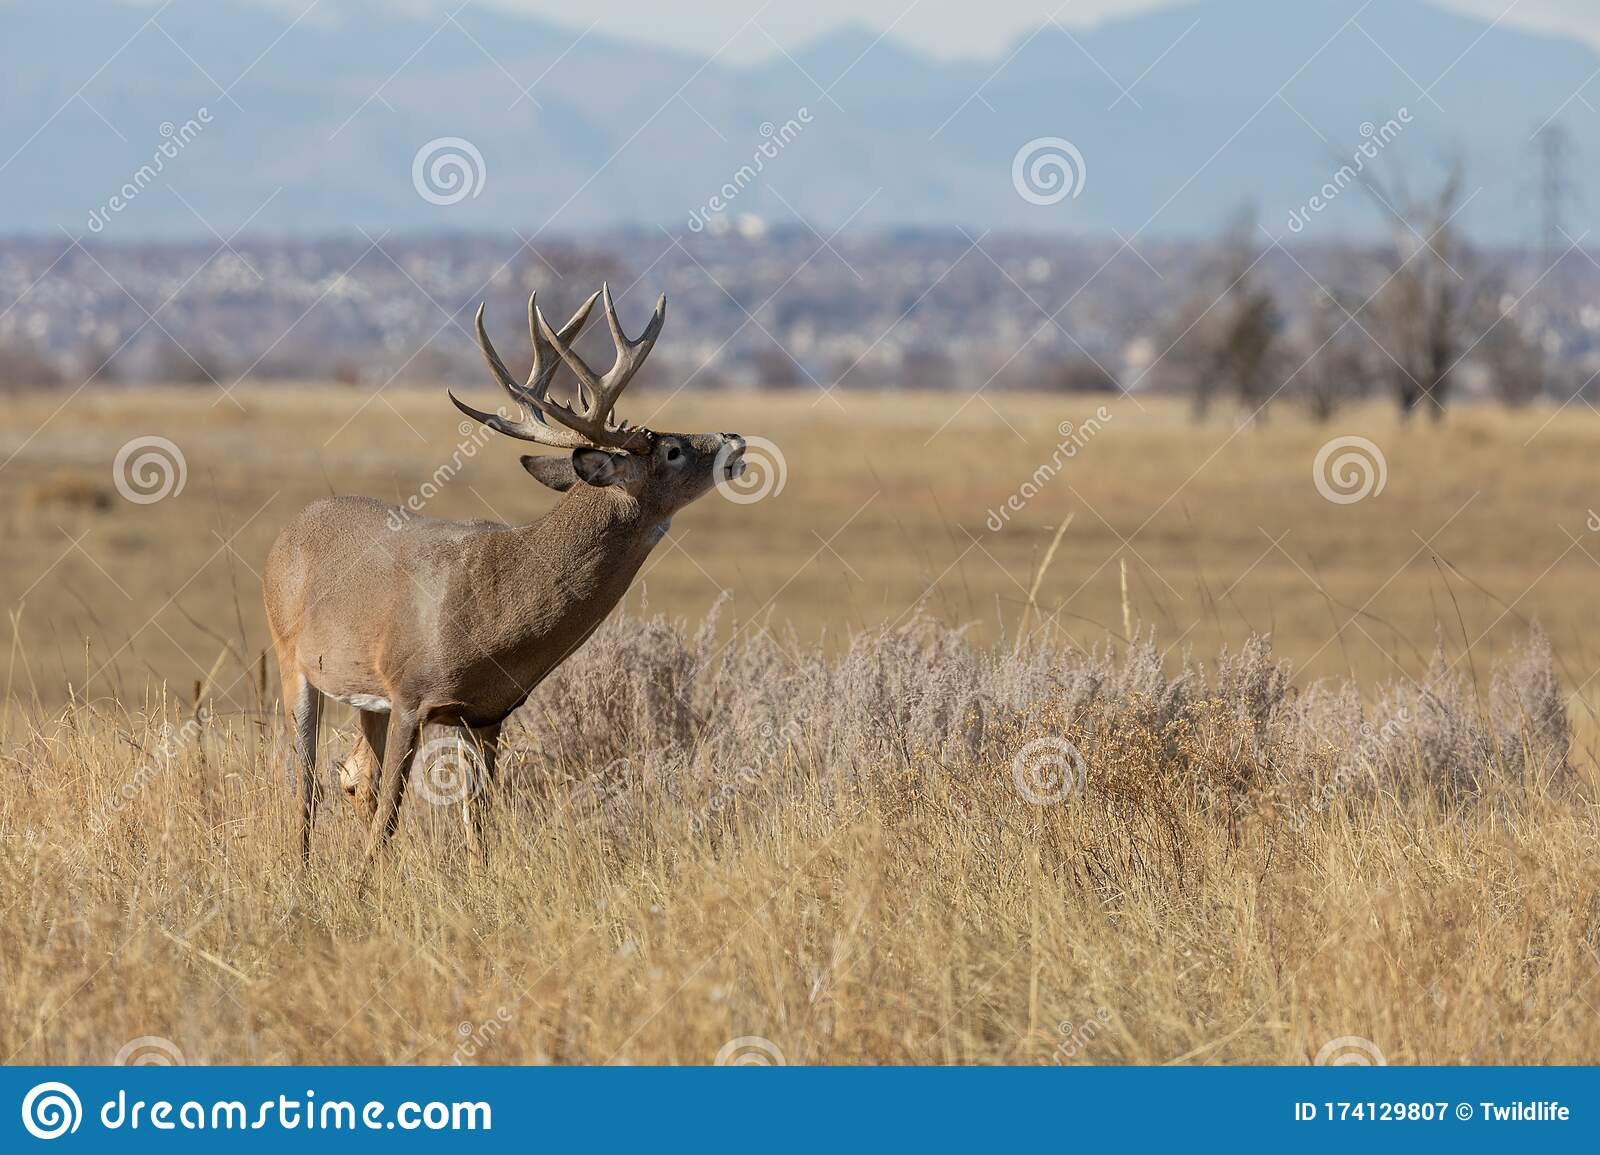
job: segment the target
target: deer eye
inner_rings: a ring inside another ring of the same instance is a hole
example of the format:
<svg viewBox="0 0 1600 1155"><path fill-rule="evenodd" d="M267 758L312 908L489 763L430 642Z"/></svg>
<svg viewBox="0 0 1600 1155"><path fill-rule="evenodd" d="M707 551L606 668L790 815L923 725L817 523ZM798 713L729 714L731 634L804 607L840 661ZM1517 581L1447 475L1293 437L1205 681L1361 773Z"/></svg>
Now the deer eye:
<svg viewBox="0 0 1600 1155"><path fill-rule="evenodd" d="M681 457L681 451L675 446L668 449L666 456L669 462L676 461Z"/></svg>

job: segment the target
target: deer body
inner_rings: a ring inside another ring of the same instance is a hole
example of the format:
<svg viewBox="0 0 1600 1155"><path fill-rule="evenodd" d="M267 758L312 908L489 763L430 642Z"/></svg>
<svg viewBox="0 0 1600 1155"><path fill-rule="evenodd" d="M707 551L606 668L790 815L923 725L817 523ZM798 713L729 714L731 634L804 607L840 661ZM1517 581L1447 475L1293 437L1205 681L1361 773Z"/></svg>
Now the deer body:
<svg viewBox="0 0 1600 1155"><path fill-rule="evenodd" d="M570 492L548 516L528 526L413 518L394 528L400 509L363 497L336 497L312 503L283 529L268 556L267 609L280 654L328 697L362 708L386 712L396 700L416 701L424 721L480 726L501 722L553 668L583 642L625 593L659 536L628 495L587 485Z"/></svg>
<svg viewBox="0 0 1600 1155"><path fill-rule="evenodd" d="M661 434L611 421L609 409L659 332L664 299L644 337L635 343L622 338L608 290L601 290L618 348L618 364L601 380L569 348L595 299L591 298L557 335L529 303L535 358L527 386L512 383L478 320L480 342L492 371L518 404L535 416L517 421L455 405L504 434L573 450L571 458L523 457L525 470L565 496L548 515L526 526L418 518L392 505L362 497L333 497L312 503L285 526L269 551L262 588L302 772L302 855L309 860L311 830L320 790L315 774L317 727L324 695L362 710L362 740L340 773L343 787L369 826L364 874L394 829L420 726L451 723L469 732L478 748L484 779L466 797L467 817L479 858L485 856L483 787L491 786L499 726L550 672L582 644L620 600L679 509L743 470L743 439L731 433ZM546 390L555 368L551 347L577 373L579 412L549 400ZM544 422L546 413L570 427L558 430Z"/></svg>

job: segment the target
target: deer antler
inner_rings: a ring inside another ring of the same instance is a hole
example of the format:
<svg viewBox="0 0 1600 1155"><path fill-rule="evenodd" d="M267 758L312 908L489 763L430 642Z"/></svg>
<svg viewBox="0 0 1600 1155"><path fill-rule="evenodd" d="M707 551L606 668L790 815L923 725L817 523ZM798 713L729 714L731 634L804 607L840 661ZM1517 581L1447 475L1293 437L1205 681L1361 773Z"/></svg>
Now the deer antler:
<svg viewBox="0 0 1600 1155"><path fill-rule="evenodd" d="M638 339L630 341L622 331L608 284L603 282L600 296L616 350L614 364L602 377L596 375L571 346L571 338L566 331L555 332L535 305L533 311L539 330L574 373L579 383L576 400L578 409L557 403L547 405L556 419L600 445L610 445L636 452L649 452L654 435L642 428L630 428L626 422L613 418L617 399L649 355L664 323L665 295L659 296L653 315Z"/></svg>
<svg viewBox="0 0 1600 1155"><path fill-rule="evenodd" d="M528 305L530 339L533 347L533 363L526 383L520 386L510 374L489 339L484 323L484 305L480 305L475 321L479 343L491 373L527 416L518 421L473 409L450 393L450 399L462 412L497 431L516 438L558 448L612 448L643 454L652 448L654 433L612 417L616 400L650 352L664 321L665 295L658 300L654 315L639 340L630 342L622 332L607 285L587 299L559 331L552 330L531 293ZM616 362L603 378L598 378L570 347L582 329L596 300L602 299L617 351ZM551 400L547 389L561 361L565 361L578 377L576 407ZM564 429L551 424L547 417L556 419Z"/></svg>

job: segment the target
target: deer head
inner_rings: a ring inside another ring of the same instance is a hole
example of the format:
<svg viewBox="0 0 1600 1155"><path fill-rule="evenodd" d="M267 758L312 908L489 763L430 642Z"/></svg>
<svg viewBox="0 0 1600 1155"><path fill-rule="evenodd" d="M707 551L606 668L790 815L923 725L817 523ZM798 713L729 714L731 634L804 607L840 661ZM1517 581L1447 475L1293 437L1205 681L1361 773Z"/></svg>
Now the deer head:
<svg viewBox="0 0 1600 1155"><path fill-rule="evenodd" d="M650 321L637 339L630 340L623 331L607 284L585 301L559 331L550 326L531 293L527 310L534 359L526 383L516 383L487 335L482 304L475 317L478 342L491 372L523 414L518 420L477 410L449 393L451 401L465 414L506 436L571 451L570 457L524 456L521 463L532 476L550 488L565 492L579 485L622 491L638 502L645 514L664 520L711 489L719 479L733 480L744 472L744 438L732 433L659 433L618 418L614 413L617 399L649 355L664 323L665 295L659 297ZM572 348L597 299L601 301L616 350L614 364L602 375L597 375ZM550 383L563 362L577 378L571 403L556 402L549 395Z"/></svg>

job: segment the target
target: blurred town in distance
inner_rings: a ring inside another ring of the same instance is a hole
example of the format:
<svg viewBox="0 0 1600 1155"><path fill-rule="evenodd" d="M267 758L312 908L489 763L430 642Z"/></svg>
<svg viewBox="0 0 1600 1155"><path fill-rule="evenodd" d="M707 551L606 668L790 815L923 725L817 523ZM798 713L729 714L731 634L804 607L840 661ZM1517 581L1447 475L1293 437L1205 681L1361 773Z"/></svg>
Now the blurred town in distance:
<svg viewBox="0 0 1600 1155"><path fill-rule="evenodd" d="M669 323L642 386L1094 390L1184 389L1203 407L1212 393L1237 392L1246 403L1273 393L1317 408L1409 378L1424 395L1446 369L1454 396L1494 395L1513 402L1589 389L1600 362L1600 267L1582 248L1468 251L1458 239L1420 219L1414 234L1428 245L1279 245L1248 216L1212 242L1138 242L942 230L909 230L824 238L802 227L769 230L746 218L741 228L674 237L661 230L620 231L524 244L519 237L359 235L334 239L113 243L40 238L0 241L0 385L14 387L317 380L374 388L392 382L476 382L485 378L471 335L473 310L484 299L490 333L511 365L527 358L526 295L538 289L549 313L569 311L604 279L619 293L625 324L641 324L659 291L669 295Z"/></svg>

